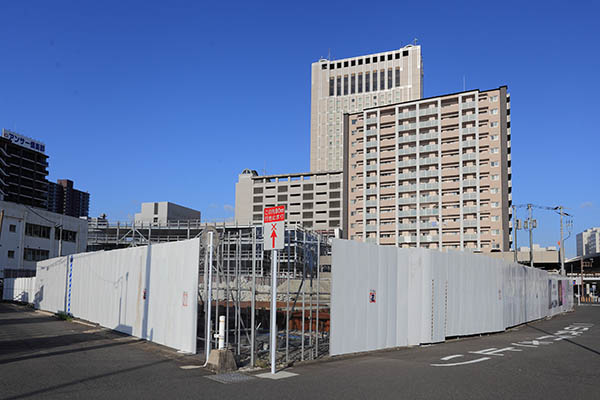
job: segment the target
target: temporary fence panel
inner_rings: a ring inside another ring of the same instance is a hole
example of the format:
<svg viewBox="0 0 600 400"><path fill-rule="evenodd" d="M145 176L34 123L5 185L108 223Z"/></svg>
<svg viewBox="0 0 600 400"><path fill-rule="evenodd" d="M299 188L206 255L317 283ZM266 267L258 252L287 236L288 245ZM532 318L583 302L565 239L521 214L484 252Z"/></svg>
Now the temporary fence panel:
<svg viewBox="0 0 600 400"><path fill-rule="evenodd" d="M3 300L23 302L28 303L32 303L35 296L35 277L24 277L20 278L5 278L4 282L2 298Z"/></svg>
<svg viewBox="0 0 600 400"><path fill-rule="evenodd" d="M539 270L485 256L455 251L441 251L416 248L404 249L352 241L334 240L332 254L331 338L329 351L333 355L401 346L440 342L450 337L501 331L509 327L570 310L573 306L573 290L567 279Z"/></svg>
<svg viewBox="0 0 600 400"><path fill-rule="evenodd" d="M196 352L198 277L200 243L199 239L167 243L102 252L84 253L38 263L36 291L43 293L37 306L42 309L54 312L62 311L112 329L187 352Z"/></svg>

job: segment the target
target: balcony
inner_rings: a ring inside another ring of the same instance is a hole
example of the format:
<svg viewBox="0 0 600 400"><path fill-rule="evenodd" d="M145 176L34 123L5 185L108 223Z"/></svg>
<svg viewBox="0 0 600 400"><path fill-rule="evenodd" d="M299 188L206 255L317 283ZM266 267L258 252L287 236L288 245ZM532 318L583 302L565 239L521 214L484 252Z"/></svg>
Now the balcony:
<svg viewBox="0 0 600 400"><path fill-rule="evenodd" d="M414 209L410 209L412 210L406 210L398 211L398 216L399 218L406 217L412 217L416 216L416 210Z"/></svg>
<svg viewBox="0 0 600 400"><path fill-rule="evenodd" d="M463 220L463 227L476 227L478 222L476 219L470 219L466 220Z"/></svg>
<svg viewBox="0 0 600 400"><path fill-rule="evenodd" d="M435 119L433 120L431 120L419 122L419 127L423 128L430 127L437 127L439 123L439 120Z"/></svg>
<svg viewBox="0 0 600 400"><path fill-rule="evenodd" d="M378 228L378 225L365 225L365 231L368 232L376 232Z"/></svg>
<svg viewBox="0 0 600 400"><path fill-rule="evenodd" d="M400 223L396 225L399 230L409 230L416 229L417 225L416 223Z"/></svg>
<svg viewBox="0 0 600 400"><path fill-rule="evenodd" d="M419 173L419 177L423 178L432 177L438 177L439 173L439 170L426 170L424 171L420 171Z"/></svg>
<svg viewBox="0 0 600 400"><path fill-rule="evenodd" d="M420 237L420 241L423 242L435 242L439 241L439 236L437 235L421 235Z"/></svg>
<svg viewBox="0 0 600 400"><path fill-rule="evenodd" d="M477 153L475 152L471 152L473 153L466 153L462 154L461 160L462 159L463 161L476 160L477 158Z"/></svg>
<svg viewBox="0 0 600 400"><path fill-rule="evenodd" d="M477 198L477 194L476 192L474 193L463 193L463 200L476 200Z"/></svg>
<svg viewBox="0 0 600 400"><path fill-rule="evenodd" d="M437 182L433 182L435 183L421 183L419 186L419 190L438 190L439 188L439 183Z"/></svg>
<svg viewBox="0 0 600 400"><path fill-rule="evenodd" d="M462 146L463 148L468 147L476 147L477 143L477 141L475 140L464 140L466 141L462 141Z"/></svg>
<svg viewBox="0 0 600 400"><path fill-rule="evenodd" d="M416 135L409 135L407 136L400 137L398 138L398 142L399 144L406 143L415 142L416 140Z"/></svg>
<svg viewBox="0 0 600 400"><path fill-rule="evenodd" d="M436 152L439 150L439 146L436 144L431 144L433 145L419 146L419 151L422 152Z"/></svg>
<svg viewBox="0 0 600 400"><path fill-rule="evenodd" d="M471 102L465 102L461 104L461 109L468 109L475 108L477 104L477 102L473 101L469 101Z"/></svg>
<svg viewBox="0 0 600 400"><path fill-rule="evenodd" d="M398 120L403 119L416 117L416 111L406 111L408 112L399 113L398 116Z"/></svg>
<svg viewBox="0 0 600 400"><path fill-rule="evenodd" d="M466 241L477 241L478 237L478 235L476 234L463 234L463 240Z"/></svg>
<svg viewBox="0 0 600 400"><path fill-rule="evenodd" d="M420 133L419 138L421 141L434 139L438 139L439 137L439 132L430 132L428 133L421 134Z"/></svg>
<svg viewBox="0 0 600 400"><path fill-rule="evenodd" d="M377 183L378 179L378 177L376 176L368 176L370 177L366 177L365 180L366 183Z"/></svg>
<svg viewBox="0 0 600 400"><path fill-rule="evenodd" d="M377 129L369 129L365 131L366 136L377 135L378 131Z"/></svg>
<svg viewBox="0 0 600 400"><path fill-rule="evenodd" d="M463 167L462 170L463 174L472 173L476 173L477 171L477 167L475 166L469 166L467 167Z"/></svg>
<svg viewBox="0 0 600 400"><path fill-rule="evenodd" d="M412 160L399 161L396 165L400 168L405 167L416 166L416 159L412 159Z"/></svg>
<svg viewBox="0 0 600 400"><path fill-rule="evenodd" d="M477 127L467 127L469 128L464 128L462 129L462 133L465 134L477 133Z"/></svg>
<svg viewBox="0 0 600 400"><path fill-rule="evenodd" d="M378 204L378 200L366 200L365 205L367 207L377 207Z"/></svg>
<svg viewBox="0 0 600 400"><path fill-rule="evenodd" d="M416 185L414 184L410 185L402 185L398 186L398 192L406 192L415 191L416 189Z"/></svg>
<svg viewBox="0 0 600 400"><path fill-rule="evenodd" d="M416 173L414 172L411 172L407 173L402 173L397 175L397 177L399 180L410 179L415 179L416 177Z"/></svg>
<svg viewBox="0 0 600 400"><path fill-rule="evenodd" d="M426 209L421 209L419 213L420 216L435 216L439 215L439 208L428 208Z"/></svg>
<svg viewBox="0 0 600 400"><path fill-rule="evenodd" d="M410 147L401 149L398 150L398 155L403 155L412 154L416 153L416 146L412 146L414 147Z"/></svg>
<svg viewBox="0 0 600 400"><path fill-rule="evenodd" d="M416 202L416 197L403 197L405 198L400 198L398 199L398 203L399 205L410 204L415 204Z"/></svg>
<svg viewBox="0 0 600 400"><path fill-rule="evenodd" d="M430 107L428 108L419 110L419 114L420 116L427 115L437 114L439 109L437 108L439 107Z"/></svg>
<svg viewBox="0 0 600 400"><path fill-rule="evenodd" d="M372 171L376 171L378 167L378 165L376 164L374 165L366 165L365 167L365 171L369 172Z"/></svg>
<svg viewBox="0 0 600 400"><path fill-rule="evenodd" d="M366 213L365 215L365 219L369 220L374 219L378 219L378 214L374 213Z"/></svg>
<svg viewBox="0 0 600 400"><path fill-rule="evenodd" d="M378 119L376 118L378 117L373 117L375 118L367 118L366 120L366 124L369 125L373 124L377 124Z"/></svg>
<svg viewBox="0 0 600 400"><path fill-rule="evenodd" d="M439 158L437 157L429 157L427 158L423 158L419 159L419 165L425 165L438 164Z"/></svg>
<svg viewBox="0 0 600 400"><path fill-rule="evenodd" d="M466 214L477 213L478 209L476 206L469 206L467 207L463 207L463 214Z"/></svg>
<svg viewBox="0 0 600 400"><path fill-rule="evenodd" d="M438 203L439 201L439 196L421 196L419 199L420 203Z"/></svg>
<svg viewBox="0 0 600 400"><path fill-rule="evenodd" d="M462 186L465 187L476 187L477 185L477 180L475 179L472 179L468 180L463 180Z"/></svg>
<svg viewBox="0 0 600 400"><path fill-rule="evenodd" d="M370 188L372 189L368 189L364 190L365 195L376 195L378 191L378 189L376 188Z"/></svg>
<svg viewBox="0 0 600 400"><path fill-rule="evenodd" d="M365 159L368 160L377 159L379 154L378 152L371 152L366 154L365 155Z"/></svg>
<svg viewBox="0 0 600 400"><path fill-rule="evenodd" d="M415 123L408 123L410 124L399 125L398 128L398 132L402 132L404 131L411 130L415 129L417 124Z"/></svg>
<svg viewBox="0 0 600 400"><path fill-rule="evenodd" d="M370 140L372 141L367 141L366 144L366 148L370 148L377 147L378 143L378 141L376 140Z"/></svg>

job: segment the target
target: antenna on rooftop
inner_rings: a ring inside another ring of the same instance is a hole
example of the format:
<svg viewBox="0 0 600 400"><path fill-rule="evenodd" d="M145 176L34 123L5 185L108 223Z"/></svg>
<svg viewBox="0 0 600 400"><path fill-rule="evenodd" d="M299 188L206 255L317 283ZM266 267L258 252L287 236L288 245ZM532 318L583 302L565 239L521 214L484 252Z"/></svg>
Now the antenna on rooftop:
<svg viewBox="0 0 600 400"><path fill-rule="evenodd" d="M463 77L463 91L466 91L466 78L464 74Z"/></svg>
<svg viewBox="0 0 600 400"><path fill-rule="evenodd" d="M328 60L331 61L331 50L329 47L328 52Z"/></svg>
<svg viewBox="0 0 600 400"><path fill-rule="evenodd" d="M417 37L416 39L415 37L413 40L413 45L415 45L416 46L418 41Z"/></svg>

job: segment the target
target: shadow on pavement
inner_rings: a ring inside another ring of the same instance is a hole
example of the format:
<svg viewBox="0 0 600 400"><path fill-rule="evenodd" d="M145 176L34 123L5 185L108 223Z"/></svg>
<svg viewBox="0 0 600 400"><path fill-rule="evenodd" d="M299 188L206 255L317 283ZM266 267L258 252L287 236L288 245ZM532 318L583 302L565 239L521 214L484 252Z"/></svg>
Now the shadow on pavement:
<svg viewBox="0 0 600 400"><path fill-rule="evenodd" d="M74 349L64 350L54 352L28 355L5 359L0 359L0 365L7 364L14 362L40 358L57 356L79 352L95 350L110 347L125 345L138 342L138 340L134 340L136 341L110 343L99 345L94 346L82 347Z"/></svg>
<svg viewBox="0 0 600 400"><path fill-rule="evenodd" d="M172 361L170 360L166 359L142 365L123 369L103 374L101 374L82 379L76 380L62 384L52 386L42 389L21 394L14 396L8 397L4 400L13 400L25 398L34 396L38 396L43 397L43 394L56 390L79 384L84 383L103 378L113 376L130 372L150 367Z"/></svg>
<svg viewBox="0 0 600 400"><path fill-rule="evenodd" d="M596 350L581 344L575 342L569 339L565 339L562 341L565 341L588 351L597 354L595 355L600 355L600 352ZM546 334L555 336L554 335L553 333L549 332L534 326L527 324L527 326L533 329Z"/></svg>
<svg viewBox="0 0 600 400"><path fill-rule="evenodd" d="M107 339L97 334L81 333L77 333L73 334L60 334L55 336L36 338L23 338L14 340L0 341L0 354L4 355L19 352L33 352L45 349L57 347L66 346L105 339Z"/></svg>
<svg viewBox="0 0 600 400"><path fill-rule="evenodd" d="M23 324L38 323L55 322L58 320L48 317L25 317L23 318L5 318L7 319L0 318L0 327L4 325Z"/></svg>

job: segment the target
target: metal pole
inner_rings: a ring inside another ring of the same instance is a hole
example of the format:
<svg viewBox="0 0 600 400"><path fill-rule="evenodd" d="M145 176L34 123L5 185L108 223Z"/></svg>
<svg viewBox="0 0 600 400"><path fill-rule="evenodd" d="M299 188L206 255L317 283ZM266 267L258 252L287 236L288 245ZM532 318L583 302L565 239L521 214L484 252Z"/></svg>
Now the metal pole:
<svg viewBox="0 0 600 400"><path fill-rule="evenodd" d="M286 303L287 301L286 308L286 362L289 362L289 331L290 309L290 258L291 236L291 231L288 225L288 236L287 259L287 284Z"/></svg>
<svg viewBox="0 0 600 400"><path fill-rule="evenodd" d="M236 314L237 322L237 354L240 355L241 351L241 305L240 286L241 266L242 250L241 245L242 241L241 238L242 234L242 230L240 228L238 231L238 244L237 249L238 259L236 265L237 265L236 278L236 289L237 316Z"/></svg>
<svg viewBox="0 0 600 400"><path fill-rule="evenodd" d="M250 365L254 368L255 362L255 304L256 282L256 227L253 227L252 234L252 276L251 309L251 331L250 358Z"/></svg>
<svg viewBox="0 0 600 400"><path fill-rule="evenodd" d="M226 339L225 337L226 342L226 346L228 347L229 341L229 319L230 297L230 289L229 285L230 269L230 263L231 259L230 254L230 244L231 236L229 231L227 237L227 269L225 279L226 277Z"/></svg>
<svg viewBox="0 0 600 400"><path fill-rule="evenodd" d="M211 347L211 313L212 309L211 305L212 287L212 265L213 257L212 253L213 241L213 232L209 232L209 253L208 272L207 301L208 307L207 314L206 335L206 363L208 363L209 356Z"/></svg>
<svg viewBox="0 0 600 400"><path fill-rule="evenodd" d="M529 230L530 253L530 267L534 267L533 254L533 238L532 233L533 229L532 208L532 204L528 204L527 206L529 214L528 226Z"/></svg>
<svg viewBox="0 0 600 400"><path fill-rule="evenodd" d="M583 294L583 254L581 257L580 263L581 275L580 280L580 286L578 300L578 305L581 305L581 298Z"/></svg>
<svg viewBox="0 0 600 400"><path fill-rule="evenodd" d="M271 275L272 285L271 312L271 330L270 334L271 338L271 344L270 348L271 352L271 373L274 374L276 373L276 354L277 332L276 317L277 307L277 303L276 299L277 295L277 250L273 249L272 252L272 262Z"/></svg>
<svg viewBox="0 0 600 400"><path fill-rule="evenodd" d="M301 342L301 361L304 361L304 356L305 350L304 348L305 340L304 336L305 332L305 299L306 285L302 284L302 319ZM303 280L305 279L306 275L306 231L303 231L303 263L302 261L303 267Z"/></svg>
<svg viewBox="0 0 600 400"><path fill-rule="evenodd" d="M560 253L561 271L561 275L565 276L564 259L564 248L563 227L563 206L559 206L560 212Z"/></svg>
<svg viewBox="0 0 600 400"><path fill-rule="evenodd" d="M317 287L316 310L316 317L315 340L315 357L318 358L319 354L319 316L320 298L319 300L320 294L320 238L317 234Z"/></svg>

